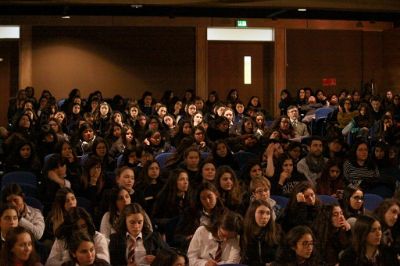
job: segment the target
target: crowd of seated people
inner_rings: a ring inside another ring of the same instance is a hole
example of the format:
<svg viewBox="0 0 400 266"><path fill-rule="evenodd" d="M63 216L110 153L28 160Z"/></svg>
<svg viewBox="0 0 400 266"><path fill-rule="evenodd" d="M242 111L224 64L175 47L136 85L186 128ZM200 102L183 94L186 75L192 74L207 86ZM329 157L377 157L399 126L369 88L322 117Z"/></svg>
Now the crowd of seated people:
<svg viewBox="0 0 400 266"><path fill-rule="evenodd" d="M0 127L2 179L0 213L1 248L0 265L199 265L243 264L251 266L280 265L400 265L400 194L397 189L400 179L399 147L400 141L400 96L388 91L382 99L379 95L363 95L358 91L327 95L323 90L299 89L295 98L287 90L281 91L280 112L274 119L263 107L258 96L252 96L246 105L242 100L237 89L232 89L224 99L214 90L206 99L196 96L194 90L186 90L183 97L178 97L170 90L165 92L159 101L147 90L139 100L126 99L119 95L106 100L99 90L84 98L78 89L73 89L65 99L56 99L47 89L36 99L34 87L26 87L10 100L7 116L8 124ZM367 195L376 195L373 209L366 201Z"/></svg>

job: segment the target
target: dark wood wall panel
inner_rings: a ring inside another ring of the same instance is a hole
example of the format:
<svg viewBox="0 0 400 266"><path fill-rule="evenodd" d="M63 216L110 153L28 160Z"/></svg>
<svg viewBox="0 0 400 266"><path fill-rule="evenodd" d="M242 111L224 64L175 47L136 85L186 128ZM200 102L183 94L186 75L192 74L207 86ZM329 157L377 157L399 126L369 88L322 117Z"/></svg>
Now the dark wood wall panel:
<svg viewBox="0 0 400 266"><path fill-rule="evenodd" d="M172 89L179 95L186 89L195 87L195 33L194 28L183 27L177 28L137 27L108 27L104 28L88 27L33 27L32 42L33 50L32 54L33 84L39 91L43 89L51 89L57 97L66 97L69 91L75 87L79 88L85 97L92 91L98 89L102 91L107 98L117 94L139 98L146 89L154 92L156 97L160 97L165 89Z"/></svg>
<svg viewBox="0 0 400 266"><path fill-rule="evenodd" d="M384 46L383 53L383 78L382 83L384 88L389 88L394 90L399 93L400 91L400 34L400 30L395 30L387 31L383 33L383 48Z"/></svg>
<svg viewBox="0 0 400 266"><path fill-rule="evenodd" d="M322 88L322 78L337 78L337 87L344 88L359 88L362 76L362 59L361 55L362 45L362 31L335 31L329 30L325 31L313 30L287 30L287 88L294 92L297 88L303 87Z"/></svg>
<svg viewBox="0 0 400 266"><path fill-rule="evenodd" d="M0 43L0 101L0 125L4 127L7 123L7 115L8 105L10 97L14 97L17 90L18 92L18 40L1 40Z"/></svg>

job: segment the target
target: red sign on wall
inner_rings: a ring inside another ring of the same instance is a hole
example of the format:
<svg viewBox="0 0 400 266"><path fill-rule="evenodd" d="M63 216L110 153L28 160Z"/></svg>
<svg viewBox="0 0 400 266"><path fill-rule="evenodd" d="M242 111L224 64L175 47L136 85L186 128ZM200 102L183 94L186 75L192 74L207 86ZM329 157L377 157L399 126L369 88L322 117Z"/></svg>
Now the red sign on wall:
<svg viewBox="0 0 400 266"><path fill-rule="evenodd" d="M324 87L331 86L336 86L336 78L323 78L322 80L322 84Z"/></svg>

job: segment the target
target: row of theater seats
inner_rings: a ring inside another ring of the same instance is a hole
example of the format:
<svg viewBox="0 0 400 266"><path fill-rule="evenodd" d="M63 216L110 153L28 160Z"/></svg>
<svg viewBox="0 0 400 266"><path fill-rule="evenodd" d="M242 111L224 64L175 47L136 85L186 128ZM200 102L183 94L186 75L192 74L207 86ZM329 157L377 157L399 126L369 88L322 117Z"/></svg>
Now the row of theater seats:
<svg viewBox="0 0 400 266"><path fill-rule="evenodd" d="M39 193L38 186L38 182L36 177L33 173L29 172L21 171L16 171L5 174L2 178L1 183L2 190L7 184L16 183L20 185L25 194L27 204L43 211L43 205L38 198ZM383 200L383 198L377 195L368 193L364 195L364 207L368 210L373 211ZM337 199L329 195L317 195L317 196L323 204L327 204L338 203ZM271 198L275 200L280 206L284 208L287 204L289 200L287 197L276 195L271 195ZM81 197L77 197L78 206L82 207L90 211L90 201L86 199Z"/></svg>
<svg viewBox="0 0 400 266"><path fill-rule="evenodd" d="M364 208L370 211L374 211L384 199L380 196L375 194L370 194L366 193L367 194L364 194ZM316 195L323 204L330 204L339 203L337 198L333 197L329 195ZM284 208L287 204L289 200L288 198L283 196L277 195L271 195L271 198L275 200L277 204Z"/></svg>
<svg viewBox="0 0 400 266"><path fill-rule="evenodd" d="M2 191L6 185L10 184L15 183L19 185L22 189L25 195L25 199L26 203L30 206L38 209L43 212L44 206L42 202L38 199L40 194L39 189L39 184L37 178L33 173L25 171L14 171L5 174L1 180L1 189ZM77 205L84 208L88 211L92 210L91 209L91 205L90 201L85 198L77 197Z"/></svg>

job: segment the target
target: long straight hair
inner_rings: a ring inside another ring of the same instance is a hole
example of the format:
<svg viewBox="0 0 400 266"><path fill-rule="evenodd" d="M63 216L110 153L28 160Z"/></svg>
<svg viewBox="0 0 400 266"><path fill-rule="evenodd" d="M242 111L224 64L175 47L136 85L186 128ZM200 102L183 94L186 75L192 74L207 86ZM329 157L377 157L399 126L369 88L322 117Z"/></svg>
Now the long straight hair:
<svg viewBox="0 0 400 266"><path fill-rule="evenodd" d="M1 252L0 261L0 265L5 266L9 266L16 265L15 255L12 251L18 239L18 236L24 233L26 233L30 235L32 243L32 250L30 255L27 261L22 264L23 265L29 265L27 266L35 265L40 262L39 258L36 253L34 243L34 238L31 232L23 227L19 226L14 228L13 228L7 233Z"/></svg>
<svg viewBox="0 0 400 266"><path fill-rule="evenodd" d="M262 228L259 227L255 220L255 213L258 207L263 206L267 207L270 211L270 218L265 228L265 234L262 240L267 243L268 246L275 246L279 244L280 238L279 228L276 224L272 214L273 212L272 208L267 201L261 200L255 200L251 202L251 203L246 213L244 221L243 246L242 244L243 254L246 254L246 249L249 243L253 240L257 238Z"/></svg>
<svg viewBox="0 0 400 266"><path fill-rule="evenodd" d="M243 194L241 190L241 187L234 171L231 167L224 165L223 165L218 168L216 175L216 184L221 194L223 193L227 193L228 195L227 201L228 200L233 204L240 204L242 200L242 196ZM225 173L229 173L231 176L233 183L233 187L231 191L226 191L221 187L220 182L221 178Z"/></svg>
<svg viewBox="0 0 400 266"><path fill-rule="evenodd" d="M357 220L352 230L353 231L352 238L352 246L355 252L355 253L357 264L363 265L365 264L361 262L367 262L366 253L366 244L368 235L371 231L372 226L374 222L379 221L375 218L371 216L363 215L362 215L357 218Z"/></svg>
<svg viewBox="0 0 400 266"><path fill-rule="evenodd" d="M145 235L150 233L151 232L151 228L146 217L147 216L144 210L140 205L136 203L131 203L133 204L126 205L123 210L121 214L118 226L117 232L120 234L124 234L127 232L126 219L129 215L134 214L142 214L143 218L143 224L142 233Z"/></svg>

